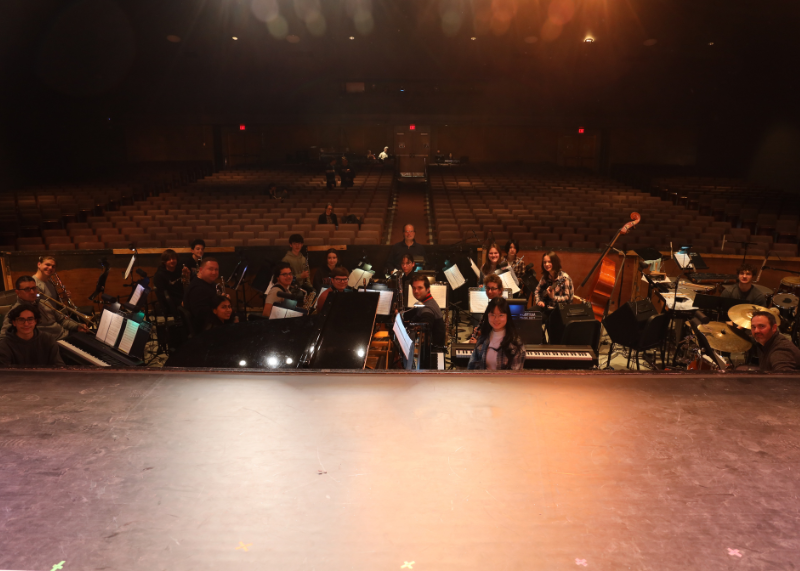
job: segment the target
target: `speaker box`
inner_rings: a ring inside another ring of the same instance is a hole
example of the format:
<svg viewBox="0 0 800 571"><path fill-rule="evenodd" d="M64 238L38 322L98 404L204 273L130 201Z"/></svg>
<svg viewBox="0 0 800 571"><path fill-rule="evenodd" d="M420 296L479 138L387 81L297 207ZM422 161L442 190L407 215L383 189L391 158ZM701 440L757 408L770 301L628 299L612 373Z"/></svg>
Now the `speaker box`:
<svg viewBox="0 0 800 571"><path fill-rule="evenodd" d="M650 299L631 301L621 306L615 311L604 319L603 324L613 343L628 347L635 346L649 318L656 315L657 313Z"/></svg>
<svg viewBox="0 0 800 571"><path fill-rule="evenodd" d="M548 320L547 330L550 345L590 345L597 353L600 336L600 323L596 319L591 304L587 302L578 304L559 303L557 308L552 311Z"/></svg>

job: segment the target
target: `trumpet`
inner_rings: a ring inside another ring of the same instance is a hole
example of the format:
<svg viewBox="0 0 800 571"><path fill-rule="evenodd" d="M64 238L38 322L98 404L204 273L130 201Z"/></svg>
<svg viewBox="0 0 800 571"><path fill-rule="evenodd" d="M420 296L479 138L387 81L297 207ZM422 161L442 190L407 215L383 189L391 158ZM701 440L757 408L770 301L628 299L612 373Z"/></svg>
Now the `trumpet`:
<svg viewBox="0 0 800 571"><path fill-rule="evenodd" d="M54 286L59 293L60 300L53 300L58 302L66 307L67 306L73 310L77 310L77 306L73 303L69 296L66 288L63 283L60 279L56 271L54 269L53 274L50 280L51 284Z"/></svg>
<svg viewBox="0 0 800 571"><path fill-rule="evenodd" d="M224 280L225 279L221 276L220 275L218 283L216 283L216 293L219 295L224 296L226 293L226 288Z"/></svg>
<svg viewBox="0 0 800 571"><path fill-rule="evenodd" d="M40 292L37 296L41 303L43 303L52 309L68 317L63 311L68 311L88 326L93 325L93 317L88 316L75 309L66 305L62 305L62 309L60 309L54 304L61 305L59 301L52 298Z"/></svg>

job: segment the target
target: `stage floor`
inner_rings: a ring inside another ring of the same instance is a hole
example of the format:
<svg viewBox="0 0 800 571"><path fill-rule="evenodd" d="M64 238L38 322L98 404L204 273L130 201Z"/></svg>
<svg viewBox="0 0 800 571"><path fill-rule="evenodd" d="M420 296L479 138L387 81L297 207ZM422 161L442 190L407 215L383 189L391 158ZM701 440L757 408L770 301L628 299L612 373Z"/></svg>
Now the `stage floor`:
<svg viewBox="0 0 800 571"><path fill-rule="evenodd" d="M407 374L274 374L170 373L152 370L133 372L0 372L0 568L19 570L342 570L557 570L561 569L648 570L798 569L800 565L800 463L800 377L640 374L529 375Z"/></svg>

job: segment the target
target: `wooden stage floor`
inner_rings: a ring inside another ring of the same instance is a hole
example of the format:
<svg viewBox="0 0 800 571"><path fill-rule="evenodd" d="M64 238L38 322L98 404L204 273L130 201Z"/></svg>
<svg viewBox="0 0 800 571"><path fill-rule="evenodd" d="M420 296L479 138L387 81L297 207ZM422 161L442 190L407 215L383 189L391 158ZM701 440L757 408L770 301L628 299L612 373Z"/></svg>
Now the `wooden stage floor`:
<svg viewBox="0 0 800 571"><path fill-rule="evenodd" d="M800 569L800 377L642 374L524 375L416 374L281 374L56 372L0 372L0 570L306 570L310 571L369 570L663 570Z"/></svg>

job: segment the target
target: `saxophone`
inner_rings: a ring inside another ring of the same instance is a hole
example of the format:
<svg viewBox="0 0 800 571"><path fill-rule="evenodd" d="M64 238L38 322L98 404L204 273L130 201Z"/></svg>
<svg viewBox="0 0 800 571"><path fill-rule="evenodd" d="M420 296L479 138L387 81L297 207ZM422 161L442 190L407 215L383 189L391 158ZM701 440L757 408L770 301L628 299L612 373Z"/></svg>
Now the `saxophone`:
<svg viewBox="0 0 800 571"><path fill-rule="evenodd" d="M309 313L311 309L317 296L317 291L312 289L311 293L306 293L303 304L303 308ZM310 269L307 256L304 256L305 261L303 267L303 272L309 272L310 277Z"/></svg>

